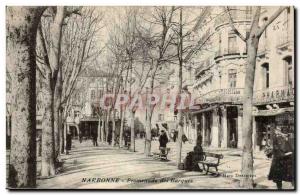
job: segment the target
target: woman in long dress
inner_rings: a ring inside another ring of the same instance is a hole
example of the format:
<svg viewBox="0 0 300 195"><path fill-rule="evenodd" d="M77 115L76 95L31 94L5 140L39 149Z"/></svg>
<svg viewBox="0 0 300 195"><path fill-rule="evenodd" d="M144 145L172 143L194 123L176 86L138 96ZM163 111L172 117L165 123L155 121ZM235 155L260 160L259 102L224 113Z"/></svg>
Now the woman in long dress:
<svg viewBox="0 0 300 195"><path fill-rule="evenodd" d="M277 189L282 189L282 181L292 182L293 186L294 184L294 152L289 139L289 134L282 133L280 128L276 128L274 132L273 133L273 145L272 156L273 154L272 161L270 171L268 178L270 180L271 180L276 183L277 187Z"/></svg>

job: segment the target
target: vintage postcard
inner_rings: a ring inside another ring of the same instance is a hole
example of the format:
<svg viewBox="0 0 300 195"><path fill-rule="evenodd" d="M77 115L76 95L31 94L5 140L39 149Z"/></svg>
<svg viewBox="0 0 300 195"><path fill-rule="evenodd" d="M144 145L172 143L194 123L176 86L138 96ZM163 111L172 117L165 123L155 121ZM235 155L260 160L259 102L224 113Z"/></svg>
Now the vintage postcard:
<svg viewBox="0 0 300 195"><path fill-rule="evenodd" d="M295 190L295 108L294 97L295 75L295 47L294 6L185 6L6 6L6 176L8 189L59 189L168 190Z"/></svg>

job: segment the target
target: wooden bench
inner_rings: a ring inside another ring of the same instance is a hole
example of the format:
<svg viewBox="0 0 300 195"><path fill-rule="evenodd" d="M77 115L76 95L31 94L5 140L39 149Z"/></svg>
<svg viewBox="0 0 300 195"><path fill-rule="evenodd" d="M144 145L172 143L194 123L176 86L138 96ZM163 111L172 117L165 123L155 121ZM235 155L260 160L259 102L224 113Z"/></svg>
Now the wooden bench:
<svg viewBox="0 0 300 195"><path fill-rule="evenodd" d="M169 151L170 153L170 148L167 148L163 149L165 148L160 148L160 152L158 153L153 153L153 157L156 158L163 160L169 160L167 158Z"/></svg>
<svg viewBox="0 0 300 195"><path fill-rule="evenodd" d="M223 159L223 155L221 154L212 153L208 152L203 152L203 160L198 162L198 165L201 170L201 166L199 165L202 165L203 170L206 171L206 175L207 175L209 171L210 173L209 169L210 167L214 167L216 170L216 174L219 175L218 168L218 167L220 164L220 159ZM210 172L213 173L215 172Z"/></svg>

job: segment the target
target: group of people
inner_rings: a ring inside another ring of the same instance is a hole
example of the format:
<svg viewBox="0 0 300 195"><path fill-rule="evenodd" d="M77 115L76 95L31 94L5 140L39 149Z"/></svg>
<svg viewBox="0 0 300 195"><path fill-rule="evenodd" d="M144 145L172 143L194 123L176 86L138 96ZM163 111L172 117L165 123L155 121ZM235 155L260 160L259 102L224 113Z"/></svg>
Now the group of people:
<svg viewBox="0 0 300 195"><path fill-rule="evenodd" d="M294 187L294 183L295 179L294 174L295 171L294 166L294 143L293 145L294 140L293 133L288 133L283 129L276 127L272 133L272 141L266 139L266 145L270 146L265 148L266 154L270 159L272 156L272 161L270 169L268 176L268 179L276 183L277 189L282 189L282 181L291 182ZM199 135L196 141L196 145L192 151L188 153L184 160L183 166L185 170L192 171L202 171L198 165L198 161L204 160L203 159L202 137L203 136ZM163 152L166 150L167 144L169 141L166 132L162 129L159 139L159 149Z"/></svg>

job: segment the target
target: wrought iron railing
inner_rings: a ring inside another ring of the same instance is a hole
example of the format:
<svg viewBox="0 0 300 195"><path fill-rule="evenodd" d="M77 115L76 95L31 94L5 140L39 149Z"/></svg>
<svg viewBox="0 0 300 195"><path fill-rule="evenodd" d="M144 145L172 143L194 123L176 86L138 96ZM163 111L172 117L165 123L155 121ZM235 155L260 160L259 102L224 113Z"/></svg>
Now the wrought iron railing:
<svg viewBox="0 0 300 195"><path fill-rule="evenodd" d="M243 88L222 88L224 89L219 89L213 90L199 97L197 100L198 103L205 103L224 102L240 102L242 101L243 93Z"/></svg>

